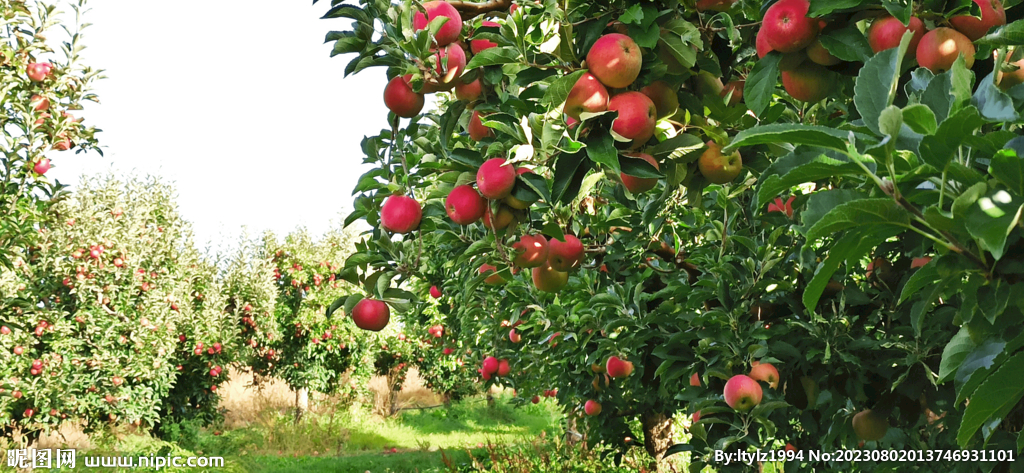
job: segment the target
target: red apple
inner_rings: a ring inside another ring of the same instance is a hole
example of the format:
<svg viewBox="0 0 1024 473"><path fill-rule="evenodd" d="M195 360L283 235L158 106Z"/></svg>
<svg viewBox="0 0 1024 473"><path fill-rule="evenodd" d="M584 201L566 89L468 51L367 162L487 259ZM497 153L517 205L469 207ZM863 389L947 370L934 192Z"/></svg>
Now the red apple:
<svg viewBox="0 0 1024 473"><path fill-rule="evenodd" d="M745 375L736 375L729 379L726 384L724 390L724 395L726 403L732 408L739 411L747 411L757 405L761 402L763 393L761 388L757 381Z"/></svg>
<svg viewBox="0 0 1024 473"><path fill-rule="evenodd" d="M702 175L710 182L716 184L724 184L733 181L741 172L743 168L742 158L737 150L728 156L721 153L722 147L712 140L707 142L708 149L702 154L698 160L698 167Z"/></svg>
<svg viewBox="0 0 1024 473"><path fill-rule="evenodd" d="M493 222L490 205L485 207L485 213L483 219L484 226L489 230L493 229L494 231L499 232L509 226L515 220L515 216L511 209L503 205L499 205L499 209L494 215Z"/></svg>
<svg viewBox="0 0 1024 473"><path fill-rule="evenodd" d="M33 95L30 100L30 106L36 111L44 111L48 109L50 105L49 99L39 95Z"/></svg>
<svg viewBox="0 0 1024 473"><path fill-rule="evenodd" d="M553 238L548 242L548 262L551 268L560 271L570 271L576 268L581 264L585 253L585 249L581 241L576 237L569 234L564 234L564 241Z"/></svg>
<svg viewBox="0 0 1024 473"><path fill-rule="evenodd" d="M657 111L653 102L645 95L639 92L632 91L619 94L611 98L607 110L618 111L618 117L613 121L612 130L616 133L625 138L633 141L634 146L642 145L654 135L657 117Z"/></svg>
<svg viewBox="0 0 1024 473"><path fill-rule="evenodd" d="M512 343L520 343L521 339L521 335L517 333L515 329L514 328L510 330L509 334L509 338Z"/></svg>
<svg viewBox="0 0 1024 473"><path fill-rule="evenodd" d="M812 63L804 63L794 69L781 72L783 85L786 91L794 98L807 102L817 102L823 100L831 93L835 82L830 71L820 65Z"/></svg>
<svg viewBox="0 0 1024 473"><path fill-rule="evenodd" d="M634 194L646 192L655 188L658 182L658 178L642 178L629 175L624 172L620 174L621 181L628 191ZM645 153L626 153L625 155L642 159L650 164L656 169L660 169L658 164L654 157Z"/></svg>
<svg viewBox="0 0 1024 473"><path fill-rule="evenodd" d="M623 34L611 33L600 37L591 48L587 55L586 62L590 72L594 74L605 86L615 88L624 88L632 84L639 74L642 64L642 51L632 38Z"/></svg>
<svg viewBox="0 0 1024 473"><path fill-rule="evenodd" d="M5 326L0 326L0 334L5 335L12 333L12 332L9 327Z"/></svg>
<svg viewBox="0 0 1024 473"><path fill-rule="evenodd" d="M438 46L444 46L457 41L462 29L462 19L460 13L450 4L444 1L430 1L423 4L426 14L417 11L414 16L413 21L413 25L416 30L425 30L430 21L440 16L449 18L440 28L434 38Z"/></svg>
<svg viewBox="0 0 1024 473"><path fill-rule="evenodd" d="M569 273L552 269L550 265L546 264L542 266L532 268L532 279L536 288L541 291L556 293L567 284Z"/></svg>
<svg viewBox="0 0 1024 473"><path fill-rule="evenodd" d="M779 383L779 374L777 369L770 363L760 363L753 367L749 376L754 380L767 382L772 389L777 388Z"/></svg>
<svg viewBox="0 0 1024 473"><path fill-rule="evenodd" d="M471 139L475 141L480 141L486 138L494 136L493 130L490 128L483 125L479 111L474 110L471 115L466 128Z"/></svg>
<svg viewBox="0 0 1024 473"><path fill-rule="evenodd" d="M488 356L483 360L482 365L482 373L488 375L493 374L498 371L499 367L499 360L492 356Z"/></svg>
<svg viewBox="0 0 1024 473"><path fill-rule="evenodd" d="M691 376L690 381L690 385L693 386L697 386L697 387L701 386L701 382L698 373L694 372Z"/></svg>
<svg viewBox="0 0 1024 473"><path fill-rule="evenodd" d="M654 104L656 109L656 115L658 119L669 117L673 115L677 112L679 105L678 97L674 88L666 82L658 80L639 90L641 93L649 97Z"/></svg>
<svg viewBox="0 0 1024 473"><path fill-rule="evenodd" d="M478 78L468 83L460 81L457 82L455 86L455 94L458 99L465 102L471 102L479 99L483 92L483 88L481 80Z"/></svg>
<svg viewBox="0 0 1024 473"><path fill-rule="evenodd" d="M478 54L482 51L487 49L492 48L498 45L490 40L470 40L470 48L473 54ZM492 21L488 21L484 20L481 25L484 27L501 27L498 23Z"/></svg>
<svg viewBox="0 0 1024 473"><path fill-rule="evenodd" d="M508 360L504 359L500 359L498 363L498 367L496 371L496 375L500 377L504 377L508 375L510 371L510 366Z"/></svg>
<svg viewBox="0 0 1024 473"><path fill-rule="evenodd" d="M485 263L480 266L478 270L479 274L494 273L484 279L484 283L491 285L499 285L505 282L504 278L497 272L497 268L492 265Z"/></svg>
<svg viewBox="0 0 1024 473"><path fill-rule="evenodd" d="M613 378L621 378L628 377L632 372L634 367L632 362L627 361L615 356L610 356L606 363L606 371L609 376Z"/></svg>
<svg viewBox="0 0 1024 473"><path fill-rule="evenodd" d="M51 74L53 67L51 63L29 63L26 67L27 76L34 82L40 82L46 79Z"/></svg>
<svg viewBox="0 0 1024 473"><path fill-rule="evenodd" d="M516 254L513 259L513 263L520 268L532 268L539 267L547 263L548 255L548 240L540 233L535 235L524 235L516 242L512 245L512 249Z"/></svg>
<svg viewBox="0 0 1024 473"><path fill-rule="evenodd" d="M805 51L808 57L812 62L825 66L829 66L839 64L842 60L834 56L821 44L820 40L816 39L806 48Z"/></svg>
<svg viewBox="0 0 1024 473"><path fill-rule="evenodd" d="M12 350L15 355L22 355L24 352L24 348L21 346L14 346Z"/></svg>
<svg viewBox="0 0 1024 473"><path fill-rule="evenodd" d="M436 285L432 285L430 289L430 296L436 299L440 298L442 296L442 292L441 291Z"/></svg>
<svg viewBox="0 0 1024 473"><path fill-rule="evenodd" d="M761 27L765 35L765 41L776 51L783 53L795 52L806 48L817 37L819 30L819 24L817 20L807 17L809 6L809 0L780 0L767 9Z"/></svg>
<svg viewBox="0 0 1024 473"><path fill-rule="evenodd" d="M33 170L40 175L44 175L51 167L51 163L49 158L43 158L34 164Z"/></svg>
<svg viewBox="0 0 1024 473"><path fill-rule="evenodd" d="M381 223L385 230L395 233L408 233L418 228L422 217L422 209L420 203L410 197L403 195L391 195L385 201L381 208L380 219Z"/></svg>
<svg viewBox="0 0 1024 473"><path fill-rule="evenodd" d="M515 184L517 174L515 167L503 158L493 158L484 162L478 170L476 181L480 194L489 199L498 200L509 196Z"/></svg>
<svg viewBox="0 0 1024 473"><path fill-rule="evenodd" d="M1001 89L1005 91L1019 84L1024 83L1024 58L1007 64L1016 66L1018 69L1011 71L998 71L996 82Z"/></svg>
<svg viewBox="0 0 1024 473"><path fill-rule="evenodd" d="M486 211L486 200L472 187L468 185L461 185L454 188L445 200L445 208L448 215L454 222L460 225L469 225L481 219Z"/></svg>
<svg viewBox="0 0 1024 473"><path fill-rule="evenodd" d="M595 113L601 112L607 109L609 99L609 95L607 89L598 79L594 74L588 72L582 75L574 85L570 91L567 97L562 111L571 118L576 120L580 120L580 114L584 112Z"/></svg>
<svg viewBox="0 0 1024 473"><path fill-rule="evenodd" d="M970 15L958 15L949 19L954 29L962 33L972 41L976 41L985 35L991 28L1006 24L1006 14L1001 0L972 0L980 7L981 18Z"/></svg>
<svg viewBox="0 0 1024 473"><path fill-rule="evenodd" d="M537 404L541 401L540 396L535 395L532 399L531 401L533 404Z"/></svg>
<svg viewBox="0 0 1024 473"><path fill-rule="evenodd" d="M695 423L699 422L701 418L701 411L698 410L692 414L692 422Z"/></svg>
<svg viewBox="0 0 1024 473"><path fill-rule="evenodd" d="M356 326L364 330L375 331L380 331L387 326L390 319L390 310L386 303L382 301L373 299L361 299L352 310L351 316Z"/></svg>
<svg viewBox="0 0 1024 473"><path fill-rule="evenodd" d="M885 435L889 427L887 419L871 410L867 409L858 413L853 417L852 422L853 429L858 438L865 441L876 441L882 439Z"/></svg>
<svg viewBox="0 0 1024 473"><path fill-rule="evenodd" d="M910 42L907 54L912 56L916 54L917 47L926 31L924 23L917 17L911 17L907 26L903 25L901 21L891 16L888 16L874 20L867 32L869 45L875 53L899 46L901 40L904 33L909 30L914 32Z"/></svg>
<svg viewBox="0 0 1024 473"><path fill-rule="evenodd" d="M729 100L728 104L730 107L735 106L743 100L743 91L745 84L745 80L732 80L724 85L722 92L719 94L724 98L729 96Z"/></svg>
<svg viewBox="0 0 1024 473"><path fill-rule="evenodd" d="M425 102L423 94L414 92L411 87L409 82L411 75L397 76L390 80L384 91L384 102L388 109L400 117L406 118L410 118L419 114L423 107Z"/></svg>
<svg viewBox="0 0 1024 473"><path fill-rule="evenodd" d="M435 68L439 81L438 87L444 89L453 87L457 84L457 80L462 74L467 63L465 52L459 44L451 44L435 52L435 57L437 64Z"/></svg>
<svg viewBox="0 0 1024 473"><path fill-rule="evenodd" d="M951 28L941 27L925 33L917 47L916 56L919 64L935 73L939 73L949 70L959 55L963 54L965 59L965 67L970 68L974 65L975 48L970 39L961 33Z"/></svg>
<svg viewBox="0 0 1024 473"><path fill-rule="evenodd" d="M595 416L600 414L602 410L601 404L594 400L587 400L584 406L585 413L589 416Z"/></svg>

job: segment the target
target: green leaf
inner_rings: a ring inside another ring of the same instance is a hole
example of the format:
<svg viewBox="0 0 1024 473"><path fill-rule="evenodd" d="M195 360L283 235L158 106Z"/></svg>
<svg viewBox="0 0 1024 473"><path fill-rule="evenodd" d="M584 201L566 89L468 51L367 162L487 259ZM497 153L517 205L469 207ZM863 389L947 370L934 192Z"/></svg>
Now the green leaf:
<svg viewBox="0 0 1024 473"><path fill-rule="evenodd" d="M591 166L582 164L586 161L586 154L582 150L574 153L558 155L554 167L554 173L552 187L552 196L555 201L563 202L570 201L574 198L581 184L583 177Z"/></svg>
<svg viewBox="0 0 1024 473"><path fill-rule="evenodd" d="M932 78L924 89L921 96L921 104L925 106L934 113L937 123L943 122L948 116L953 103L952 87L952 71L947 71ZM928 71L927 69L919 68L918 70Z"/></svg>
<svg viewBox="0 0 1024 473"><path fill-rule="evenodd" d="M519 62L520 54L518 50L512 47L493 47L480 52L473 57L466 66L465 70L468 71L480 67L504 64L515 63Z"/></svg>
<svg viewBox="0 0 1024 473"><path fill-rule="evenodd" d="M883 110L893 103L897 88L902 59L908 47L912 32L908 31L904 36L899 47L887 49L876 54L867 60L859 71L854 90L854 102L863 119L865 125L872 131L877 134L881 133L878 127L878 120Z"/></svg>
<svg viewBox="0 0 1024 473"><path fill-rule="evenodd" d="M913 8L913 2L909 0L883 0L883 5L888 12L906 26L909 23Z"/></svg>
<svg viewBox="0 0 1024 473"><path fill-rule="evenodd" d="M967 446L976 432L985 422L994 417L1005 415L1024 395L1024 376L1020 376L1024 369L1024 353L1018 353L999 366L977 389L970 398L970 402L965 409L960 428L957 435L957 442L963 449Z"/></svg>
<svg viewBox="0 0 1024 473"><path fill-rule="evenodd" d="M960 403L972 395L977 386L988 376L995 361L1004 351L1006 344L998 340L988 339L969 353L955 374L954 380L958 390L956 404Z"/></svg>
<svg viewBox="0 0 1024 473"><path fill-rule="evenodd" d="M1016 152L1011 149L1006 149L998 151L991 161L988 171L991 176L1006 186L1013 192L1018 195L1024 195L1024 157L1018 157Z"/></svg>
<svg viewBox="0 0 1024 473"><path fill-rule="evenodd" d="M946 286L958 276L948 276L930 286L929 291L925 298L912 306L910 316L912 329L914 330L915 336L920 337L924 315L929 312L935 301L938 300Z"/></svg>
<svg viewBox="0 0 1024 473"><path fill-rule="evenodd" d="M1001 189L993 189L986 195L978 199L967 215L967 230L978 242L983 249L992 253L993 258L998 261L1004 254L1007 238L1012 230L1016 227L1024 210L1024 199Z"/></svg>
<svg viewBox="0 0 1024 473"><path fill-rule="evenodd" d="M812 279L807 285L802 296L802 302L808 311L813 312L819 301L829 281L844 261L856 260L865 254L878 243L891 235L885 235L871 231L855 229L840 237L830 248L824 261L818 266Z"/></svg>
<svg viewBox="0 0 1024 473"><path fill-rule="evenodd" d="M365 297L361 294L352 294L345 299L344 306L344 315L348 315L352 313L352 310L356 304Z"/></svg>
<svg viewBox="0 0 1024 473"><path fill-rule="evenodd" d="M976 347L970 336L969 331L966 326L963 326L944 348L940 364L938 383L944 383L950 380L967 357Z"/></svg>
<svg viewBox="0 0 1024 473"><path fill-rule="evenodd" d="M863 3L863 0L811 0L807 16L814 18L829 14L835 11L858 7Z"/></svg>
<svg viewBox="0 0 1024 473"><path fill-rule="evenodd" d="M955 61L952 67L947 73L950 74L952 101L949 114L954 115L969 104L971 99L974 86L974 72L970 69L966 67L966 59L961 54Z"/></svg>
<svg viewBox="0 0 1024 473"><path fill-rule="evenodd" d="M532 173L525 173L518 176L517 180L522 181L542 199L546 202L551 202L551 195L548 188L548 181L538 174Z"/></svg>
<svg viewBox="0 0 1024 473"><path fill-rule="evenodd" d="M818 149L802 149L801 153L791 153L773 162L762 174L759 184L756 203L759 207L784 191L799 184L816 181L842 175L855 175L864 171L857 164L848 160L842 160L827 156Z"/></svg>
<svg viewBox="0 0 1024 473"><path fill-rule="evenodd" d="M467 148L457 148L450 151L449 156L452 160L470 167L474 169L479 168L484 162L483 156L478 151Z"/></svg>
<svg viewBox="0 0 1024 473"><path fill-rule="evenodd" d="M588 139L586 148L589 159L595 163L609 167L617 174L620 172L618 153L614 145L614 140L609 133L593 133Z"/></svg>
<svg viewBox="0 0 1024 473"><path fill-rule="evenodd" d="M870 225L893 225L905 228L910 228L910 214L890 198L874 198L870 199L863 199L838 205L819 220L807 231L807 240L810 242L839 231Z"/></svg>
<svg viewBox="0 0 1024 473"><path fill-rule="evenodd" d="M940 171L944 170L948 164L959 151L960 146L966 135L970 135L984 123L975 107L971 106L963 109L941 122L935 134L923 138L920 147L920 156L923 161Z"/></svg>
<svg viewBox="0 0 1024 473"><path fill-rule="evenodd" d="M757 126L744 130L737 134L731 143L722 150L723 155L730 153L741 147L765 144L790 143L794 145L807 145L832 149L847 152L847 140L850 132L822 126L779 123Z"/></svg>
<svg viewBox="0 0 1024 473"><path fill-rule="evenodd" d="M348 18L356 20L361 23L371 24L372 21L364 10L357 6L346 4L341 4L330 9L321 19L344 18Z"/></svg>
<svg viewBox="0 0 1024 473"><path fill-rule="evenodd" d="M699 156L699 152L704 148L704 143L700 137L691 134L683 133L676 136L649 148L645 148L645 152L662 161L669 160L675 160L692 155L694 161ZM663 160L661 156L665 156Z"/></svg>
<svg viewBox="0 0 1024 473"><path fill-rule="evenodd" d="M902 111L903 119L904 123L908 125L910 129L917 133L924 135L932 135L936 133L938 125L935 113L928 106L921 104L916 104L905 107Z"/></svg>
<svg viewBox="0 0 1024 473"><path fill-rule="evenodd" d="M1010 284L1004 280L995 278L992 282L979 288L977 296L978 300L978 309L981 313L991 324L995 325L997 318L1005 311L1009 304L1012 290Z"/></svg>
<svg viewBox="0 0 1024 473"><path fill-rule="evenodd" d="M887 135L894 138L897 138L903 125L902 110L895 105L891 105L882 110L878 124L879 130L883 135Z"/></svg>
<svg viewBox="0 0 1024 473"><path fill-rule="evenodd" d="M585 70L580 70L561 77L556 80L548 87L542 100L542 103L554 106L564 103L573 86L574 86L581 76L588 72Z"/></svg>
<svg viewBox="0 0 1024 473"><path fill-rule="evenodd" d="M623 155L618 158L619 163L621 167L621 172L628 175L643 178L659 178L666 177L659 170L643 159Z"/></svg>
<svg viewBox="0 0 1024 473"><path fill-rule="evenodd" d="M874 55L865 35L852 23L848 27L832 31L826 34L820 35L819 39L822 45L834 56L845 61L854 61L861 62L866 61Z"/></svg>
<svg viewBox="0 0 1024 473"><path fill-rule="evenodd" d="M667 449L662 457L664 458L677 453L692 451L695 450L693 446L689 444L674 444Z"/></svg>
<svg viewBox="0 0 1024 473"><path fill-rule="evenodd" d="M659 39L659 47L664 47L680 64L683 68L687 69L691 68L696 64L697 56L697 52L689 47L690 46L677 36L670 34L662 34Z"/></svg>
<svg viewBox="0 0 1024 473"><path fill-rule="evenodd" d="M1018 20L1009 24L1000 26L992 30L987 34L974 42L977 44L997 47L1002 46L1017 46L1024 45L1024 20Z"/></svg>
<svg viewBox="0 0 1024 473"><path fill-rule="evenodd" d="M982 79L976 91L972 97L971 102L980 112L981 116L990 121L999 121L1016 122L1020 120L1020 114L1016 108L1013 99L1005 92L995 85L994 80L995 74L991 73Z"/></svg>
<svg viewBox="0 0 1024 473"><path fill-rule="evenodd" d="M333 313L344 305L348 297L349 296L341 296L334 301L328 308L325 315L329 319Z"/></svg>
<svg viewBox="0 0 1024 473"><path fill-rule="evenodd" d="M618 19L620 22L627 24L641 24L641 22L644 18L644 14L640 4L634 4L622 12Z"/></svg>
<svg viewBox="0 0 1024 473"><path fill-rule="evenodd" d="M832 189L815 192L808 199L804 209L800 214L803 225L794 229L805 235L810 228L829 212L838 205L862 199L866 197L862 192L850 189Z"/></svg>
<svg viewBox="0 0 1024 473"><path fill-rule="evenodd" d="M744 87L744 100L752 112L757 116L762 116L772 99L780 75L779 64L783 55L773 51L762 58L755 64L747 78Z"/></svg>

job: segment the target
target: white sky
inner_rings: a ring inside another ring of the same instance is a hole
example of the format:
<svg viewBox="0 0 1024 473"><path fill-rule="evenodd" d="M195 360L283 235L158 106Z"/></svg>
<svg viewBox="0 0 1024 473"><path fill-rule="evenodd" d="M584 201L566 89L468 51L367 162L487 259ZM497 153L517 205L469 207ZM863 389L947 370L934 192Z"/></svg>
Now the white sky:
<svg viewBox="0 0 1024 473"><path fill-rule="evenodd" d="M156 175L176 186L180 213L193 224L198 245L232 246L247 225L250 235L269 229L281 235L301 225L319 235L351 209L351 191L365 168L359 142L366 135L375 135L388 124L381 94L386 83L385 68L372 68L345 79L343 69L353 54L330 58L331 45L322 43L328 30L348 29L350 19L320 20L331 4L326 0L313 5L310 0L180 0L169 2L142 0L93 0L84 20L93 24L83 31L86 50L81 54L88 65L105 70L107 78L95 84L101 105L87 104L86 110L75 114L103 131L97 135L106 155L67 152L50 154L56 167L46 175L75 187L82 175L91 176L112 171L116 174ZM73 21L73 12L65 8L64 21Z"/></svg>

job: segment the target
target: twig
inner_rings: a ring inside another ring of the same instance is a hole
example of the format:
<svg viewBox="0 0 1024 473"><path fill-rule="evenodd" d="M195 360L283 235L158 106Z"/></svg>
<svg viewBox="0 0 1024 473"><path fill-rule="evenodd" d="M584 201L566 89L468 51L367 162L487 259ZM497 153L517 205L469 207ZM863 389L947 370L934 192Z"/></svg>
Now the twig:
<svg viewBox="0 0 1024 473"><path fill-rule="evenodd" d="M474 17L495 11L508 9L512 4L512 0L489 0L481 3L456 0L450 0L448 3L454 7L460 14Z"/></svg>

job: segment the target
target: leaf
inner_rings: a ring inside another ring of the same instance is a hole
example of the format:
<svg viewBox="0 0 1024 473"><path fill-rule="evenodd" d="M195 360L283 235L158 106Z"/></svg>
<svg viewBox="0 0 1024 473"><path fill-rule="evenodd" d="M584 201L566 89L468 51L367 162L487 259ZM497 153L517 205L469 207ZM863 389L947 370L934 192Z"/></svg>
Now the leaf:
<svg viewBox="0 0 1024 473"><path fill-rule="evenodd" d="M883 235L870 231L856 229L840 237L831 247L824 261L818 266L812 279L807 285L802 296L802 302L808 311L813 312L819 301L828 283L843 262L860 258L879 242L884 240L888 235Z"/></svg>
<svg viewBox="0 0 1024 473"><path fill-rule="evenodd" d="M988 375L988 371L994 364L996 358L1003 353L1006 343L991 339L977 347L967 355L960 367L957 371L954 380L959 387L956 403L960 403L972 394L974 390ZM983 372L975 374L980 370L984 370Z"/></svg>
<svg viewBox="0 0 1024 473"><path fill-rule="evenodd" d="M981 384L970 398L970 402L965 409L960 428L957 435L957 442L963 449L967 446L978 429L988 420L1001 413L1000 417L1010 410L1024 395L1024 376L1020 376L1024 369L1024 353L1018 353L1003 363Z"/></svg>
<svg viewBox="0 0 1024 473"><path fill-rule="evenodd" d="M372 22L366 12L361 8L357 6L346 4L341 4L330 9L321 19L344 18L348 18L356 20L361 23L371 24Z"/></svg>
<svg viewBox="0 0 1024 473"><path fill-rule="evenodd" d="M921 104L925 106L934 113L937 122L942 123L948 116L953 103L952 88L952 71L947 71L932 78L924 89L921 96ZM917 70L927 70L922 67ZM917 75L917 71L915 71L915 76Z"/></svg>
<svg viewBox="0 0 1024 473"><path fill-rule="evenodd" d="M783 55L772 51L759 60L752 69L746 80L744 87L744 100L749 108L756 116L761 117L769 105L774 94L780 73L779 64Z"/></svg>
<svg viewBox="0 0 1024 473"><path fill-rule="evenodd" d="M659 39L659 47L665 47L673 57L680 63L681 67L688 69L693 67L696 63L697 56L697 52L689 47L690 46L677 36L669 34L662 34Z"/></svg>
<svg viewBox="0 0 1024 473"><path fill-rule="evenodd" d="M1003 121L1014 122L1019 121L1020 115L1015 106L1012 98L994 84L994 73L991 73L982 79L978 87L971 100L971 104L977 108L980 112L981 116L990 121Z"/></svg>
<svg viewBox="0 0 1024 473"><path fill-rule="evenodd" d="M343 310L344 308L344 314L351 314L352 310L356 304L365 297L361 294L352 294L345 299Z"/></svg>
<svg viewBox="0 0 1024 473"><path fill-rule="evenodd" d="M450 151L449 156L452 160L470 167L474 169L479 168L484 162L483 156L478 151L467 148L457 148Z"/></svg>
<svg viewBox="0 0 1024 473"><path fill-rule="evenodd" d="M911 326L914 331L916 337L920 337L922 328L923 318L930 310L935 301L939 299L945 287L958 276L948 276L930 286L930 290L925 298L912 306L910 314Z"/></svg>
<svg viewBox="0 0 1024 473"><path fill-rule="evenodd" d="M863 0L811 0L807 16L814 18L829 14L835 11L845 9L859 7L863 2Z"/></svg>
<svg viewBox="0 0 1024 473"><path fill-rule="evenodd" d="M978 304L977 308L981 313L991 324L995 325L997 319L1007 308L1009 304L1012 290L1009 283L1001 279L995 279L990 283L979 288L977 296L978 300Z"/></svg>
<svg viewBox="0 0 1024 473"><path fill-rule="evenodd" d="M908 298L924 288L940 280L941 278L937 271L935 264L927 264L915 272L907 281L903 288L897 304L905 302Z"/></svg>
<svg viewBox="0 0 1024 473"><path fill-rule="evenodd" d="M579 188L579 184L574 181L576 176L580 174L580 169L581 165L585 160L586 155L582 150L575 153L558 155L554 165L554 173L552 187L552 196L555 201L564 202L566 199L571 200L576 194ZM585 173L589 166L583 166L585 169L581 172ZM582 181L582 175L579 179Z"/></svg>
<svg viewBox="0 0 1024 473"><path fill-rule="evenodd" d="M1024 45L1024 20L1018 20L1011 23L997 27L981 38L974 42L977 44L996 46L1017 46Z"/></svg>
<svg viewBox="0 0 1024 473"><path fill-rule="evenodd" d="M790 143L794 145L808 145L838 150L843 152L847 151L847 139L850 132L822 126L779 123L777 124L760 125L742 131L736 135L731 143L722 150L722 154L728 154L743 146L750 146L762 144Z"/></svg>
<svg viewBox="0 0 1024 473"><path fill-rule="evenodd" d="M619 157L618 161L621 166L621 172L626 175L643 178L659 178L666 177L659 170L643 159L624 155Z"/></svg>
<svg viewBox="0 0 1024 473"><path fill-rule="evenodd" d="M944 348L940 364L938 383L944 383L949 381L967 357L976 347L971 338L968 329L964 325Z"/></svg>
<svg viewBox="0 0 1024 473"><path fill-rule="evenodd" d="M538 174L532 173L525 173L518 176L517 180L521 181L527 185L532 190L537 193L540 198L546 202L551 202L551 194L548 189L548 181Z"/></svg>
<svg viewBox="0 0 1024 473"><path fill-rule="evenodd" d="M800 214L803 225L794 229L806 235L807 231L829 212L838 205L849 202L862 199L866 196L858 191L850 189L832 189L813 193L807 201L805 208Z"/></svg>
<svg viewBox="0 0 1024 473"><path fill-rule="evenodd" d="M641 5L637 4L634 4L621 13L618 20L626 24L640 24L644 18L644 14Z"/></svg>
<svg viewBox="0 0 1024 473"><path fill-rule="evenodd" d="M556 80L548 87L542 100L542 103L554 106L564 103L569 93L581 76L588 72L585 70L580 70L561 77Z"/></svg>
<svg viewBox="0 0 1024 473"><path fill-rule="evenodd" d="M611 168L617 175L620 171L618 152L614 145L614 138L608 133L594 133L588 138L586 151L590 160L597 164L600 164Z"/></svg>
<svg viewBox="0 0 1024 473"><path fill-rule="evenodd" d="M518 50L513 47L493 47L484 50L474 56L465 67L466 71L481 67L504 64L515 63L519 62L520 54Z"/></svg>
<svg viewBox="0 0 1024 473"><path fill-rule="evenodd" d="M761 177L758 189L756 203L759 207L784 191L799 184L816 181L842 175L855 175L861 173L862 169L855 163L848 160L842 160L827 156L818 149L804 149L802 153L792 153L778 159L767 168Z"/></svg>
<svg viewBox="0 0 1024 473"><path fill-rule="evenodd" d="M890 198L872 198L870 199L862 199L838 205L816 222L807 232L807 240L810 242L839 231L869 225L894 225L906 228L910 228L910 214Z"/></svg>
<svg viewBox="0 0 1024 473"><path fill-rule="evenodd" d="M333 313L344 305L348 297L349 296L341 296L334 301L329 307L326 312L325 317L330 318Z"/></svg>
<svg viewBox="0 0 1024 473"><path fill-rule="evenodd" d="M644 150L661 161L678 159L694 153L694 159L698 158L696 152L704 149L704 143L700 137L691 134L683 133ZM660 157L667 154L663 160Z"/></svg>
<svg viewBox="0 0 1024 473"><path fill-rule="evenodd" d="M965 136L971 134L982 125L983 121L975 107L970 106L961 110L954 115L941 122L935 134L923 138L920 147L920 156L923 161L941 172L958 152Z"/></svg>
<svg viewBox="0 0 1024 473"><path fill-rule="evenodd" d="M878 126L881 133L890 137L897 138L903 126L902 110L894 105L890 105L882 110L879 120Z"/></svg>
<svg viewBox="0 0 1024 473"><path fill-rule="evenodd" d="M363 38L358 37L355 32L339 32L335 31L329 33L326 38L325 42L335 41L330 57L332 57L343 54L359 52L365 48L368 42Z"/></svg>
<svg viewBox="0 0 1024 473"><path fill-rule="evenodd" d="M862 115L864 123L870 130L877 134L881 133L878 127L878 120L883 109L892 105L897 88L902 59L908 47L912 32L908 31L904 36L899 47L887 49L876 54L867 60L859 71L854 88L854 102L858 111Z"/></svg>
<svg viewBox="0 0 1024 473"><path fill-rule="evenodd" d="M931 135L936 133L938 125L935 113L928 106L921 104L915 104L905 107L902 111L903 121L912 130L923 135Z"/></svg>
<svg viewBox="0 0 1024 473"><path fill-rule="evenodd" d="M692 451L695 450L693 446L689 444L674 444L667 449L664 454L662 458L664 458L677 453Z"/></svg>
<svg viewBox="0 0 1024 473"><path fill-rule="evenodd" d="M834 56L845 61L854 61L861 62L866 61L874 55L874 53L865 35L851 23L850 26L827 33L819 36L820 43Z"/></svg>
<svg viewBox="0 0 1024 473"><path fill-rule="evenodd" d="M998 261L1004 254L1007 238L1012 230L1016 227L1024 210L1024 199L1001 189L993 189L986 195L979 198L969 212L967 216L967 230L978 242L983 249L992 253L993 258Z"/></svg>
<svg viewBox="0 0 1024 473"><path fill-rule="evenodd" d="M1010 149L1005 149L997 152L991 161L988 171L991 176L1006 186L1017 195L1024 195L1024 156L1018 156L1014 150Z"/></svg>

